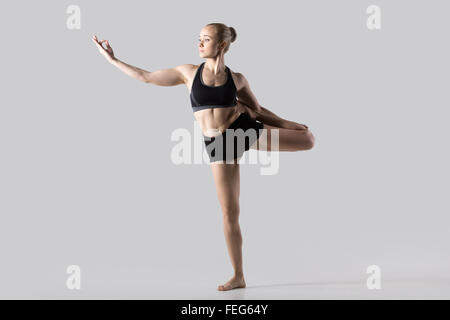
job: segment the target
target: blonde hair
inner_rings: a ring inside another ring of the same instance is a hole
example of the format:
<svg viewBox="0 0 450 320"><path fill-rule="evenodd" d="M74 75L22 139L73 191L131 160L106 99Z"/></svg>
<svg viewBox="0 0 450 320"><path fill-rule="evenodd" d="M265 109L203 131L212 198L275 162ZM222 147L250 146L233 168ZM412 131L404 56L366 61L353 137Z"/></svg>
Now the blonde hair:
<svg viewBox="0 0 450 320"><path fill-rule="evenodd" d="M205 26L211 26L215 28L217 40L220 44L222 41L226 41L226 45L224 49L224 55L228 50L229 48L231 43L235 41L236 37L237 36L236 31L233 27L229 27L224 24L220 23L210 23Z"/></svg>

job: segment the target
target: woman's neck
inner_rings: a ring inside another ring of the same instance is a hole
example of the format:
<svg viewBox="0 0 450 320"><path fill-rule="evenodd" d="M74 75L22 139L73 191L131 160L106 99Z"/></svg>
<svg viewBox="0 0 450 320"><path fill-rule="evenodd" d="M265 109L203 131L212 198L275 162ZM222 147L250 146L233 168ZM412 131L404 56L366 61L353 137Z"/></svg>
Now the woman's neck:
<svg viewBox="0 0 450 320"><path fill-rule="evenodd" d="M209 71L215 75L223 73L226 69L226 67L224 61L223 56L219 56L221 57L206 59L206 61L204 67L206 67Z"/></svg>

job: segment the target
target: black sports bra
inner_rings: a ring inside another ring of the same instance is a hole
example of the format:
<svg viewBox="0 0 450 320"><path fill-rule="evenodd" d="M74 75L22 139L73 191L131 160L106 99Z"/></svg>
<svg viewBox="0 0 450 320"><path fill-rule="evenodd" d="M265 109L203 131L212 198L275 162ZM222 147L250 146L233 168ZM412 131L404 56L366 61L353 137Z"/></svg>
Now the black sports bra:
<svg viewBox="0 0 450 320"><path fill-rule="evenodd" d="M237 90L230 70L226 65L227 81L222 86L209 86L204 84L201 75L205 62L203 62L197 70L191 89L190 98L193 111L194 112L205 109L214 108L233 107L237 105L237 98L236 100Z"/></svg>

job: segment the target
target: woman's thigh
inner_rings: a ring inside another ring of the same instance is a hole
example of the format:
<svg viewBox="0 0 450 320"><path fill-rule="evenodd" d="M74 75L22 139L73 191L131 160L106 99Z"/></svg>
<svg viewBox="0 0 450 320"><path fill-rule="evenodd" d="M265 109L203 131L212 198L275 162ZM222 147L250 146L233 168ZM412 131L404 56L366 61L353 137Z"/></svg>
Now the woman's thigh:
<svg viewBox="0 0 450 320"><path fill-rule="evenodd" d="M263 123L263 129L261 134L257 141L256 141L249 147L252 149L268 151L292 151L307 150L312 147L312 133L308 130L298 130L288 129L276 127ZM274 144L271 139L278 139L278 147L274 140Z"/></svg>
<svg viewBox="0 0 450 320"><path fill-rule="evenodd" d="M217 195L223 212L229 214L234 214L238 215L239 211L240 178L239 165L238 163L234 164L212 162L210 165L212 169Z"/></svg>

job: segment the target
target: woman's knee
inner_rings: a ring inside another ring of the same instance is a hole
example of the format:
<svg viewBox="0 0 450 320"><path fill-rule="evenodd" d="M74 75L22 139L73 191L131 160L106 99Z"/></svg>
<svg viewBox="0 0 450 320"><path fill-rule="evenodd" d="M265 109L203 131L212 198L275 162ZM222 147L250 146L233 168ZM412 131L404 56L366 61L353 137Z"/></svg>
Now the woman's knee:
<svg viewBox="0 0 450 320"><path fill-rule="evenodd" d="M234 223L238 222L239 218L239 206L237 205L233 205L229 206L224 206L222 209L223 217L226 222Z"/></svg>
<svg viewBox="0 0 450 320"><path fill-rule="evenodd" d="M314 146L315 140L314 136L309 129L305 130L302 130L297 133L298 135L296 141L296 146L297 150L309 150L313 148Z"/></svg>
<svg viewBox="0 0 450 320"><path fill-rule="evenodd" d="M315 143L315 138L311 131L308 128L307 133L307 149L312 149L314 147Z"/></svg>

